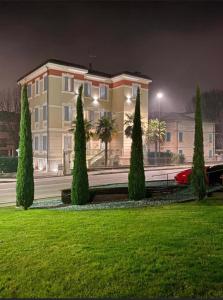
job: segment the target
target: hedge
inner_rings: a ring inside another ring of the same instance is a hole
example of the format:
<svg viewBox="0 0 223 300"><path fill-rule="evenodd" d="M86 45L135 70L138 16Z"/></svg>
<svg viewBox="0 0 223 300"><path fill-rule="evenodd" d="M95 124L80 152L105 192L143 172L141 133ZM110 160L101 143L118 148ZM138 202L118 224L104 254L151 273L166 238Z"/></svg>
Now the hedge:
<svg viewBox="0 0 223 300"><path fill-rule="evenodd" d="M0 157L0 173L12 173L17 171L18 159L18 157Z"/></svg>

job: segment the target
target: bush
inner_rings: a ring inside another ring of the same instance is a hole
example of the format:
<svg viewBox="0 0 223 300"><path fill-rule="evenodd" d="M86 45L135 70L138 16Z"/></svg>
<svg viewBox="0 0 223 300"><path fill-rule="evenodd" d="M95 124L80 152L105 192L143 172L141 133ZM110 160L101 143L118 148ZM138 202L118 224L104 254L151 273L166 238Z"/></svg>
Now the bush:
<svg viewBox="0 0 223 300"><path fill-rule="evenodd" d="M0 173L13 173L17 171L18 161L18 157L0 157Z"/></svg>

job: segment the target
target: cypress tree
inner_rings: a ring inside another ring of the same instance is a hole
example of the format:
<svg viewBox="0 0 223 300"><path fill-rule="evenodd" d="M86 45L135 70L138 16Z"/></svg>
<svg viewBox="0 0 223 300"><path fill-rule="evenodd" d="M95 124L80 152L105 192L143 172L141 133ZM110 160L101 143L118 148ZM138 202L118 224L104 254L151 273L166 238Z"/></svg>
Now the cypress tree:
<svg viewBox="0 0 223 300"><path fill-rule="evenodd" d="M21 92L21 116L20 120L19 143L19 155L17 172L16 191L16 206L22 206L25 210L32 205L34 198L34 189L33 166L33 157L32 144L31 121L31 115L29 110L29 106L27 92L27 85L23 85Z"/></svg>
<svg viewBox="0 0 223 300"><path fill-rule="evenodd" d="M130 169L128 177L128 185L129 199L135 200L139 200L145 198L145 178L144 169L143 156L142 133L141 123L140 110L140 91L138 87L137 93L134 116L132 134L131 156L130 163Z"/></svg>
<svg viewBox="0 0 223 300"><path fill-rule="evenodd" d="M84 120L83 116L82 93L83 89L83 85L79 86L79 90L76 107L77 114L76 117L76 129L74 133L75 146L74 151L75 155L74 158L73 173L73 177L71 193L72 204L78 205L85 204L89 201L89 187L87 170L86 161L86 138Z"/></svg>
<svg viewBox="0 0 223 300"><path fill-rule="evenodd" d="M200 200L201 200L205 197L206 193L205 172L204 152L203 147L203 133L202 122L201 101L200 89L197 85L196 94L195 119L195 126L194 147L193 161L192 172L192 176L191 181L192 189L196 197Z"/></svg>

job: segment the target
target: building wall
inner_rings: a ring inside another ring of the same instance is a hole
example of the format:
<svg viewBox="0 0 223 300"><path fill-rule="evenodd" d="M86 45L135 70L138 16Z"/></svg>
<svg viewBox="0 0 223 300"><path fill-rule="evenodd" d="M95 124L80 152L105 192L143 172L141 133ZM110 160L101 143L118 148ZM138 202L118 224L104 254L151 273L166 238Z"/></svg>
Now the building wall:
<svg viewBox="0 0 223 300"><path fill-rule="evenodd" d="M36 169L42 169L48 171L56 171L59 165L64 163L64 136L69 137L74 135L69 131L76 114L75 108L77 95L76 97L73 92L68 92L63 90L63 74L67 74L67 72L63 72L56 70L46 69L44 73L35 77L30 80L26 80L26 83L32 84L32 94L29 103L30 107L33 138L34 160L34 165ZM106 79L90 78L85 74L75 74L75 72L69 74L74 80L74 88L77 93L78 86L86 80L92 83L92 90L91 97L83 97L83 104L85 117L89 117L89 111L94 112L94 123L96 123L100 117L100 112L111 112L116 124L116 133L113 137L112 141L109 145L110 149L117 150L124 156L130 157L131 140L124 137L124 123L125 113L134 113L135 100L132 96L132 85L137 80L120 80L112 83ZM141 113L143 118L147 120L148 112L148 84L145 84L143 79L138 79L137 83L141 84ZM109 86L108 100L102 100L94 101L95 98L99 98L99 86L102 82ZM88 143L89 153L91 149L99 151L102 146L100 141L94 139ZM70 106L71 110L71 121L64 121L64 106ZM40 78L40 95L35 95L35 80ZM48 74L48 90L43 92L43 77ZM47 150L43 151L42 139L43 135L47 137ZM43 122L43 105L47 105L47 120ZM39 108L39 121L35 123L35 108ZM39 149L35 151L35 137L39 138ZM132 97L129 104L126 97ZM72 139L72 145L71 150L73 150L74 143ZM71 152L71 160L74 158Z"/></svg>
<svg viewBox="0 0 223 300"><path fill-rule="evenodd" d="M179 154L180 150L183 153L187 162L191 162L193 158L194 138L194 121L186 120L176 122L174 121L166 121L167 127L167 132L171 132L171 139L168 143L166 140L161 147L161 151L170 151ZM203 125L204 152L204 156L206 161L213 160L215 153L215 127L213 123L204 122ZM179 136L180 131L183 133L183 139L181 143ZM211 134L211 140L209 139Z"/></svg>

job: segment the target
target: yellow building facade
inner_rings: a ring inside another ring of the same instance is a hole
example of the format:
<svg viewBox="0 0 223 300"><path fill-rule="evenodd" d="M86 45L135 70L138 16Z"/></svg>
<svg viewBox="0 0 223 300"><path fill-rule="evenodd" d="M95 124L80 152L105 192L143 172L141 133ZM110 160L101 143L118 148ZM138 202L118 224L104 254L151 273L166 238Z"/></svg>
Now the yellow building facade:
<svg viewBox="0 0 223 300"><path fill-rule="evenodd" d="M122 164L128 163L130 155L131 139L126 138L124 132L124 123L127 113L134 113L136 93L138 87L140 88L141 96L141 111L142 119L147 121L148 117L148 97L149 85L152 80L148 77L139 73L123 72L116 75L107 74L86 68L82 66L55 60L49 60L22 77L17 81L21 86L27 83L28 91L28 96L31 115L33 142L33 147L34 167L36 170L53 171L57 172L61 167L68 173L72 167L74 143L73 138L73 133L69 131L76 114L76 103L78 88L82 83L84 88L83 95L83 103L85 119L90 120L94 126L100 117L106 115L115 120L116 132L109 146L109 165ZM95 138L87 142L87 158L88 166L94 165L103 158L104 144Z"/></svg>

